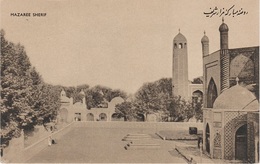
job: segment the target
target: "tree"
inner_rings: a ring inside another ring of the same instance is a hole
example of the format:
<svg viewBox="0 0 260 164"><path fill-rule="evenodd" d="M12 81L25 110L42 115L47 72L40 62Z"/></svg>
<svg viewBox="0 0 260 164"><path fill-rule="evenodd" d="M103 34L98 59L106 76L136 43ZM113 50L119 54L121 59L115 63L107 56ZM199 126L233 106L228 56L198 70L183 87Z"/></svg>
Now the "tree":
<svg viewBox="0 0 260 164"><path fill-rule="evenodd" d="M202 122L203 120L203 116L202 103L200 102L198 102L194 104L195 116L196 120L197 120Z"/></svg>
<svg viewBox="0 0 260 164"><path fill-rule="evenodd" d="M136 112L135 110L132 102L124 102L120 104L118 104L116 105L115 110L117 114L118 112L119 116L126 118L125 119L125 121L130 121L134 118L136 117Z"/></svg>
<svg viewBox="0 0 260 164"><path fill-rule="evenodd" d="M28 103L28 98L31 93L30 91L32 88L32 79L30 79L30 72L31 64L28 57L24 51L24 47L19 44L15 46L13 43L9 43L4 37L4 32L5 31L1 30L1 87L1 128L5 133L6 137L11 138L14 136L20 136L20 131L27 122L31 122L32 115L33 111L30 107Z"/></svg>
<svg viewBox="0 0 260 164"><path fill-rule="evenodd" d="M177 122L186 121L187 121L194 116L194 108L192 107L192 103L181 98L181 96L177 96L175 97L169 101L168 108L169 113L170 115L171 121Z"/></svg>
<svg viewBox="0 0 260 164"><path fill-rule="evenodd" d="M169 78L164 78L157 81L150 83L145 83L136 93L134 102L137 113L143 114L147 116L147 114L150 114L156 112L165 113L169 112L167 110L167 103L169 99L172 99L171 84L171 79Z"/></svg>
<svg viewBox="0 0 260 164"><path fill-rule="evenodd" d="M194 78L192 82L192 84L203 84L203 77L201 75L200 77Z"/></svg>
<svg viewBox="0 0 260 164"><path fill-rule="evenodd" d="M95 86L86 91L87 108L89 109L92 108L103 107L107 106L107 102L110 102L113 98L117 97L121 97L124 99L126 99L127 95L125 92L118 89L116 90L114 90L110 88L98 85L96 86Z"/></svg>
<svg viewBox="0 0 260 164"><path fill-rule="evenodd" d="M43 124L44 122L48 122L52 119L54 119L60 106L59 95L59 91L55 90L53 86L45 83L40 75L36 70L31 64L23 46L19 44L16 45L12 43L7 41L4 36L5 34L3 30L1 30L1 90L1 99L0 103L1 117L1 135L4 139L5 143L1 142L1 144L4 144L14 137L18 137L22 129L27 130L32 130L35 124Z"/></svg>

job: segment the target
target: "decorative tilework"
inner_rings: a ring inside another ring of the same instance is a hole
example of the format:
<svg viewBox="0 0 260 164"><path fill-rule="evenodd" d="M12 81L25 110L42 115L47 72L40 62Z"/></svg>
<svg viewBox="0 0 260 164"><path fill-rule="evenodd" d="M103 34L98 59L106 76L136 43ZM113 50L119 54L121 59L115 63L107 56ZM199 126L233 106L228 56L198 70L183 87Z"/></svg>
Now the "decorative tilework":
<svg viewBox="0 0 260 164"><path fill-rule="evenodd" d="M254 148L255 150L254 139L254 126L253 122L248 122L247 125L247 133L248 131L247 138L248 138L247 141L247 146L248 144L247 151L248 160L250 163L254 163L255 161L254 162L255 158L255 153L251 153L255 151Z"/></svg>
<svg viewBox="0 0 260 164"><path fill-rule="evenodd" d="M223 89L228 89L230 85L229 84L229 55L228 50L221 50L220 59L220 64L221 68L220 71L221 75L220 73L221 77L221 91L225 90Z"/></svg>
<svg viewBox="0 0 260 164"><path fill-rule="evenodd" d="M214 137L214 147L221 147L221 135L218 133L216 133Z"/></svg>
<svg viewBox="0 0 260 164"><path fill-rule="evenodd" d="M247 112L225 112L225 119L224 136L224 158L230 160L232 160L235 155L235 152L233 152L234 148L234 144L235 140L234 136L235 130L237 127L241 125L241 122L245 122L247 120L246 113Z"/></svg>

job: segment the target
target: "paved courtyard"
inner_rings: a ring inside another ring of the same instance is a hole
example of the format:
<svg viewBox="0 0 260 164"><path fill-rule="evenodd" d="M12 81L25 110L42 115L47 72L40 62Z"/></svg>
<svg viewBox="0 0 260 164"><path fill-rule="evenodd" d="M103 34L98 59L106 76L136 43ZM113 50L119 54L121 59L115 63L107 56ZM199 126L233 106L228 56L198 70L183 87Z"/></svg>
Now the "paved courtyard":
<svg viewBox="0 0 260 164"><path fill-rule="evenodd" d="M56 142L59 143L46 148L25 163L186 163L186 161L174 150L175 146L175 141L166 141L162 140L154 134L153 130L137 128L121 128L87 127L79 127L73 129ZM124 147L127 143L126 141L122 141L122 138L126 136L129 133L137 133L140 132L150 134L153 138L153 142L160 144L160 149L147 149L129 150L125 150Z"/></svg>

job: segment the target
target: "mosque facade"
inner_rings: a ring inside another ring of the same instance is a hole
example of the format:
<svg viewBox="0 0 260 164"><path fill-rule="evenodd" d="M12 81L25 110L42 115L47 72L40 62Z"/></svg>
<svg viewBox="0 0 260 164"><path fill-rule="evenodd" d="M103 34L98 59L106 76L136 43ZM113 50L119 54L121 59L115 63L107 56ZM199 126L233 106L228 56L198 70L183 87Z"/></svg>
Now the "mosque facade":
<svg viewBox="0 0 260 164"><path fill-rule="evenodd" d="M203 89L204 93L203 102L204 107L203 112L203 122L204 126L203 141L203 151L212 158L228 160L237 160L252 163L259 163L259 92L259 47L249 47L229 49L228 42L229 37L228 34L229 29L222 19L222 23L219 28L220 36L220 50L214 52L209 55L209 39L205 33L201 41L202 45L203 63L203 80L204 84Z"/></svg>

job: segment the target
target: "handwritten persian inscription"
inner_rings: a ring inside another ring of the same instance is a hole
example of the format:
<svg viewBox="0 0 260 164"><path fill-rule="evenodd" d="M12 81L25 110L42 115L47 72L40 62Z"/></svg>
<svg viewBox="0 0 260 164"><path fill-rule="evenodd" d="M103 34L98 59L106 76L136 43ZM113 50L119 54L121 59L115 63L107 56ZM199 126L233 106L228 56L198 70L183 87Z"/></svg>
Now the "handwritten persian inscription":
<svg viewBox="0 0 260 164"><path fill-rule="evenodd" d="M226 16L230 16L234 17L236 16L247 15L248 13L248 11L246 11L242 8L238 9L235 9L235 5L234 5L229 8L219 8L217 7L211 8L210 7L208 12L204 12L203 14L207 16L205 17L210 17L210 18L214 16L222 17Z"/></svg>

